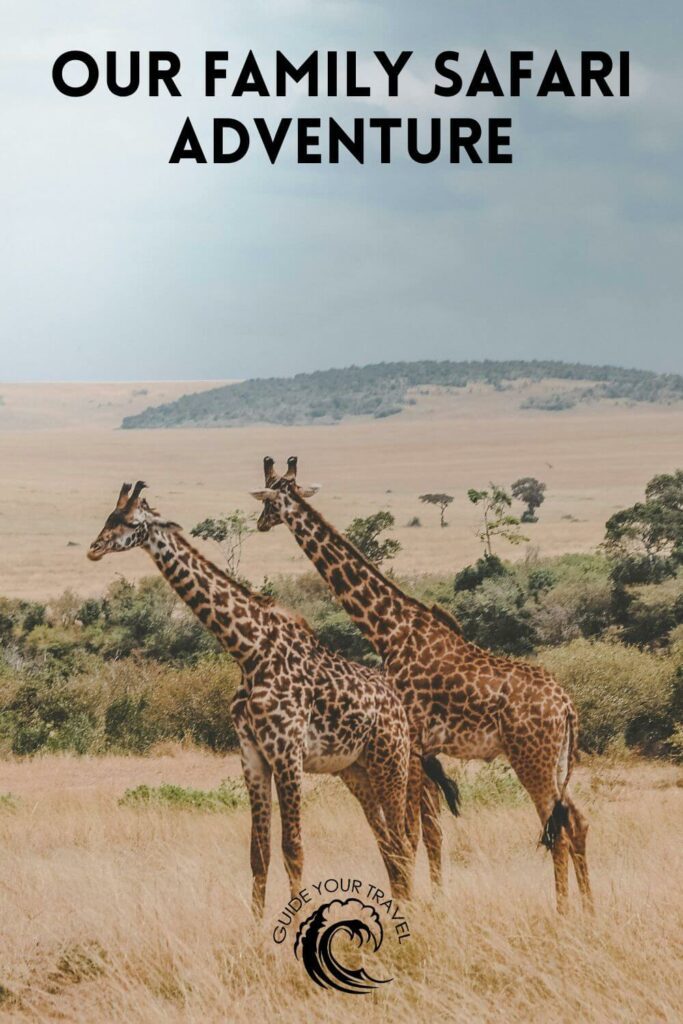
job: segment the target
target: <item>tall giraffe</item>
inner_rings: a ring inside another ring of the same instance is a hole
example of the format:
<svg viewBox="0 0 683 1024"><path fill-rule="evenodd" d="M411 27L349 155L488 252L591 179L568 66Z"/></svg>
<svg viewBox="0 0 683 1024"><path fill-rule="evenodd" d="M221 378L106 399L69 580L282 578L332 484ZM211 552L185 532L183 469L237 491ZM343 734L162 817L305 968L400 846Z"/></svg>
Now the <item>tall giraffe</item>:
<svg viewBox="0 0 683 1024"><path fill-rule="evenodd" d="M261 595L255 594L210 562L190 544L177 524L162 519L140 494L145 485L141 482L123 485L115 508L87 553L96 562L106 554L141 547L149 554L166 580L241 667L242 680L231 705L252 814L251 863L253 878L252 901L256 916L262 915L270 853L271 795L273 776L280 805L283 856L293 896L300 890L303 862L301 831L301 784L303 771L338 775L358 799L375 834L396 898L410 897L413 853L406 837L406 791L409 763L409 736L407 720L401 702L380 671L355 664L321 646L305 621Z"/></svg>
<svg viewBox="0 0 683 1024"><path fill-rule="evenodd" d="M296 482L297 458L291 457L286 475L276 476L271 458L264 461L268 486L252 495L265 503L257 526L262 533L283 521L359 629L371 641L407 710L411 733L411 758L408 795L408 827L413 849L417 843L422 781L421 760L441 752L460 758L491 758L504 753L532 800L543 825L541 841L552 853L558 911L565 912L568 901L568 863L571 856L584 905L591 906L591 894L586 854L587 823L567 790L578 746L578 718L569 697L552 676L540 666L495 655L464 639L456 622L438 606L430 607L407 595L366 558L307 501L319 488L300 488ZM431 856L442 847L438 818L432 817Z"/></svg>

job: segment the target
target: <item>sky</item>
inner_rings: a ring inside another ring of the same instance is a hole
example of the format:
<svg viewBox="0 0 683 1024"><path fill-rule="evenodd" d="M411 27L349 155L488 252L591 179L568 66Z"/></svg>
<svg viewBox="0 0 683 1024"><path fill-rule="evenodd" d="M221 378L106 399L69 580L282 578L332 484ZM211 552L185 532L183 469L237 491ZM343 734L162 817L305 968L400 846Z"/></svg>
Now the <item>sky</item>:
<svg viewBox="0 0 683 1024"><path fill-rule="evenodd" d="M117 0L3 0L0 18L0 380L221 379L279 375L394 359L542 358L633 366L682 373L683 267L683 9L679 1L589 0L439 0L418 4L395 0ZM401 157L382 167L371 145L366 164L298 165L290 151L272 167L253 143L245 160L229 165L168 164L184 118L190 116L208 151L213 117L264 118L274 125L282 117L389 117L512 117L513 165L415 164ZM486 48L504 80L510 49L534 50L535 76L555 48L575 72L580 49L631 50L631 97L609 99L538 99L532 89L522 99L435 98L433 60L441 50L458 50L465 68ZM360 70L374 90L369 99L307 98L300 91L281 99L203 97L203 53L228 49L231 79L251 48L270 83L276 49L298 62L314 50L357 50ZM126 54L161 49L176 51L182 60L181 97L114 97L100 84L88 98L67 99L54 88L51 75L54 58L72 48L92 52L102 67L107 49ZM390 99L372 54L413 50L397 99Z"/></svg>

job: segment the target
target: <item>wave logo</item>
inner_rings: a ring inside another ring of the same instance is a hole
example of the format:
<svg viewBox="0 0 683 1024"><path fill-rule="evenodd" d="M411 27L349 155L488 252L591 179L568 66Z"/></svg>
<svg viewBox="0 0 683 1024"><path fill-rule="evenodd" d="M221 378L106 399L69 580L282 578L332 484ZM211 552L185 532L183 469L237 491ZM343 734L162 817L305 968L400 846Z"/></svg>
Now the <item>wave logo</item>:
<svg viewBox="0 0 683 1024"><path fill-rule="evenodd" d="M363 967L351 968L341 963L335 954L334 941L337 936L344 935L360 949L367 945L374 953L380 949L383 939L383 929L379 915L375 909L354 898L335 900L320 906L300 925L295 939L294 951L296 958L301 961L310 977L318 986L350 994L365 994L393 980L373 978Z"/></svg>

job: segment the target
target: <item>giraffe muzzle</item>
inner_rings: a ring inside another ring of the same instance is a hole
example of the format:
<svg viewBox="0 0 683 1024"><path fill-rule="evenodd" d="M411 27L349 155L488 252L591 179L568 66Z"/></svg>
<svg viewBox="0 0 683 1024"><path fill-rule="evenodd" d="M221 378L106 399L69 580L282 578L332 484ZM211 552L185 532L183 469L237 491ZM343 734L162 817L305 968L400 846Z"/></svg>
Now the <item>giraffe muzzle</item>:
<svg viewBox="0 0 683 1024"><path fill-rule="evenodd" d="M90 547L87 553L87 558L92 561L99 561L104 556L106 549L103 543L95 541Z"/></svg>

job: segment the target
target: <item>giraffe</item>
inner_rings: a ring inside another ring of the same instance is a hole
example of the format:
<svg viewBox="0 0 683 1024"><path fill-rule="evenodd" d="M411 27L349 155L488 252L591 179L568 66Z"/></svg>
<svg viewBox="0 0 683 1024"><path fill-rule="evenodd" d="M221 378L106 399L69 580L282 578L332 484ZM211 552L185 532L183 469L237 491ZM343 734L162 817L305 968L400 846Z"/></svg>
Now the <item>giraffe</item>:
<svg viewBox="0 0 683 1024"><path fill-rule="evenodd" d="M377 840L395 898L410 898L413 854L406 834L406 792L409 761L409 732L404 707L380 671L350 662L320 645L306 621L230 577L191 545L177 524L163 519L140 495L146 485L140 481L134 486L123 484L115 508L87 552L89 560L98 561L106 554L141 547L149 554L166 580L240 667L242 678L231 707L240 746L242 766L251 806L252 907L257 918L263 914L270 850L272 778L278 795L282 828L282 849L292 896L300 891L303 866L303 850L300 825L302 772L337 774L358 799Z"/></svg>
<svg viewBox="0 0 683 1024"><path fill-rule="evenodd" d="M568 864L571 857L584 906L590 908L592 901L586 854L587 823L567 789L578 750L578 717L570 699L556 680L541 666L493 654L465 640L455 619L436 605L430 607L406 594L356 549L346 537L329 524L308 500L319 487L302 488L296 482L297 459L290 457L286 474L277 476L272 459L264 459L267 487L251 494L264 503L257 528L264 533L283 521L358 628L370 640L407 710L411 734L407 822L411 844L416 847L419 831L419 815L424 784L419 767L422 759L441 753L465 759L505 755L533 802L542 824L541 843L552 852L557 908L562 914L568 909ZM427 815L432 878L439 880L442 836L437 815Z"/></svg>

